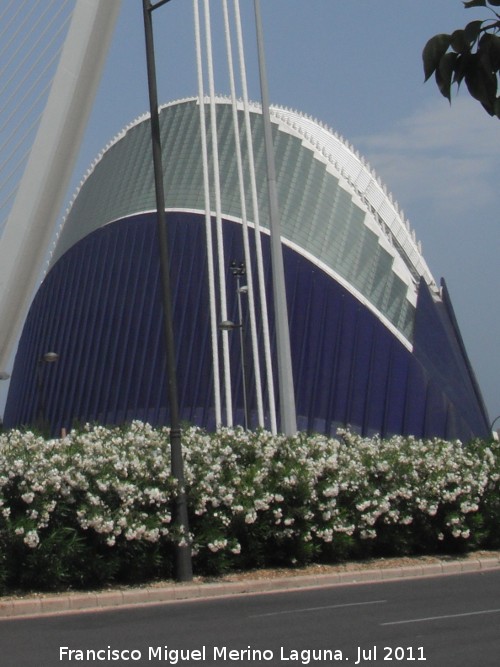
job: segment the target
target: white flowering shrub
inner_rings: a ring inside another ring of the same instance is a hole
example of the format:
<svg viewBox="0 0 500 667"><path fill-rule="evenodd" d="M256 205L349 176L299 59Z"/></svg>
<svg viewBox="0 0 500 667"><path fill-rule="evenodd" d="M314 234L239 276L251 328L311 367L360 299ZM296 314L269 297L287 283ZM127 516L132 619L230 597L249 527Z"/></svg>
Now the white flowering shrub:
<svg viewBox="0 0 500 667"><path fill-rule="evenodd" d="M145 577L150 570L162 570L160 561L164 561L168 572L169 561L158 550L159 538L168 536L171 522L171 494L173 489L164 434L144 424L135 422L126 428L87 427L62 439L47 441L28 432L12 431L0 437L0 545L4 554L4 580L11 585L48 587L97 585L118 578L123 580ZM142 570L133 575L138 566Z"/></svg>
<svg viewBox="0 0 500 667"><path fill-rule="evenodd" d="M388 440L366 438L341 430L336 438L299 434L292 438L239 429L222 429L213 435L193 427L183 431L183 449L194 568L198 573L215 575L231 569L370 556L460 550L476 547L498 547L500 454L499 443L473 442L466 446L458 442L397 437ZM5 591L16 587L37 588L90 587L113 581L131 582L171 576L173 545L180 537L171 522L176 486L170 472L169 431L138 422L119 428L86 426L59 440L46 440L29 432L13 431L0 435L0 585Z"/></svg>

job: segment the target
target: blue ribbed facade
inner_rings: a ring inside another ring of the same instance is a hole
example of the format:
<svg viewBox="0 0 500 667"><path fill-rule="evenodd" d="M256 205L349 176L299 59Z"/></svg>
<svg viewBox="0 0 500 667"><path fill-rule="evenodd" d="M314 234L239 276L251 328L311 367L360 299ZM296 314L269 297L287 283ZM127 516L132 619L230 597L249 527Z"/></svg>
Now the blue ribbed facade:
<svg viewBox="0 0 500 667"><path fill-rule="evenodd" d="M46 416L55 432L76 422L120 423L137 417L155 424L168 423L165 367L155 217L151 213L112 223L92 233L70 249L49 272L34 301L20 343L5 416L6 426L35 423L39 398L35 373L39 357L50 348L61 355L57 364L43 366ZM387 435L395 433L467 439L489 432L482 404L446 306L437 308L424 282L420 288L416 317L414 354L407 350L368 309L328 276L292 249L285 249L294 378L296 384L298 421L300 429L331 433L343 424L365 433ZM203 219L200 215L176 213L168 216L172 268L181 416L186 421L214 428L212 376L207 308L206 259ZM223 228L228 255L237 259L242 256L241 225L226 221ZM243 423L242 378L240 372L233 378L235 421ZM231 342L232 368L241 368L237 335ZM250 407L255 421L255 398L250 376ZM231 313L236 320L236 292L232 290Z"/></svg>
<svg viewBox="0 0 500 667"><path fill-rule="evenodd" d="M420 437L470 438L489 436L489 421L457 325L446 286L437 287L411 231L390 196L359 156L329 129L295 112L274 109L272 114L298 427L329 434L346 425L367 435L411 434ZM85 421L115 424L137 419L168 425L167 378L149 125L144 117L125 130L101 155L86 176L71 207L52 256L50 268L33 301L18 348L3 421L7 427L33 425L45 417L54 433ZM201 152L200 107L195 99L165 106L160 113L181 419L213 429L228 415L216 416L214 372L224 379L223 367L214 370ZM275 355L267 189L261 112L254 104L250 116L257 193L255 205L247 185L252 168L245 134L243 109L239 109L242 171L247 184L244 206L239 193L232 108L226 101L218 101L216 120L221 179L220 202L224 261L214 254L215 275L226 271L228 318L239 322L236 282L229 269L229 261L249 261L256 274L257 248L262 246L263 280L268 305L271 352ZM262 294L255 300L258 341L250 344L249 301L242 295L248 403L251 427L259 425L258 395L253 351L257 348L261 361L265 355ZM229 364L234 423L244 424L242 349L237 330L230 334ZM269 385L262 381L265 426L271 426ZM247 210L250 257L244 258L243 210ZM54 364L39 363L45 352L56 351L60 359ZM213 178L210 182L211 210L215 195ZM258 216L262 232L255 239ZM207 134L210 147L211 127L207 120ZM212 234L218 225L212 218Z"/></svg>

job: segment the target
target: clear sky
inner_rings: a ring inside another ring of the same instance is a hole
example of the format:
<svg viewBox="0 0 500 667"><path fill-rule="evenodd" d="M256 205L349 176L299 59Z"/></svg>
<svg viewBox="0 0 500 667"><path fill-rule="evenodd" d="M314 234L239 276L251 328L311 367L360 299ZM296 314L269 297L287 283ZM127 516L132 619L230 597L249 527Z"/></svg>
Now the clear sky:
<svg viewBox="0 0 500 667"><path fill-rule="evenodd" d="M420 52L428 38L439 32L450 32L471 20L488 16L486 9L465 9L459 0L261 0L271 101L310 114L343 135L365 156L404 210L423 245L423 254L437 281L445 277L468 352L492 419L500 414L499 294L500 206L500 120L490 119L463 89L450 105L439 93L433 80L424 84ZM124 0L114 39L72 185L73 190L93 159L114 135L148 108L141 0ZM192 0L174 0L154 12L154 17L160 101L165 102L196 94ZM253 0L240 0L246 28L247 62L251 98L259 99L253 28ZM224 48L219 0L210 0L215 37L214 48L217 59L216 90L222 93L230 92L220 56Z"/></svg>

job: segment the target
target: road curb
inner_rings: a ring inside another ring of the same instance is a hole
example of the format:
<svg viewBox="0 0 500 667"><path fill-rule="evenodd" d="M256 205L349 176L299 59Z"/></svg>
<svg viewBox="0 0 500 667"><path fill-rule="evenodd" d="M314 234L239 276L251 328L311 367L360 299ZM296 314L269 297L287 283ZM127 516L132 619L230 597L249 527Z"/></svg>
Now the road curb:
<svg viewBox="0 0 500 667"><path fill-rule="evenodd" d="M498 557L472 558L432 563L336 572L332 573L289 576L267 579L260 578L236 581L224 581L212 583L172 583L164 586L148 588L122 589L90 593L73 593L17 599L0 599L0 620L114 609L143 605L160 604L190 600L197 600L236 595L296 590L308 588L327 587L350 584L369 583L486 571L500 568L500 556Z"/></svg>

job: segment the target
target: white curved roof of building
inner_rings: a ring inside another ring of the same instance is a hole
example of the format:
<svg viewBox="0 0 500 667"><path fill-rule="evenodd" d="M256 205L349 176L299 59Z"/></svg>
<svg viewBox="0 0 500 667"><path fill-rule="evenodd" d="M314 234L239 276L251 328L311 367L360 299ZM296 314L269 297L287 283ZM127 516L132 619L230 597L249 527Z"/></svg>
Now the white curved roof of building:
<svg viewBox="0 0 500 667"><path fill-rule="evenodd" d="M298 112L279 107L271 107L271 118L273 123L283 241L305 255L341 282L373 310L407 344L411 344L413 319L419 281L421 277L437 292L436 284L407 221L395 202L370 167L352 147L334 132L318 122ZM141 212L155 210L154 184L147 113L120 132L101 153L88 170L71 203L53 252L52 264L71 246L92 231L108 223ZM167 209L204 211L199 136L199 110L196 98L165 104L161 112ZM238 199L230 100L217 98L219 149L222 179L222 215L235 220L241 219L241 203ZM251 104L252 134L259 191L259 213L261 226L268 228L267 191L265 185L260 104ZM246 210L252 211L250 199Z"/></svg>
<svg viewBox="0 0 500 667"><path fill-rule="evenodd" d="M318 159L327 161L328 166L342 176L363 201L378 223L381 233L395 245L418 276L423 276L429 285L435 285L435 281L422 255L421 245L409 223L385 186L368 164L352 146L336 133L318 121L298 112L279 107L274 107L270 110L274 118L298 133L305 142L309 144Z"/></svg>

